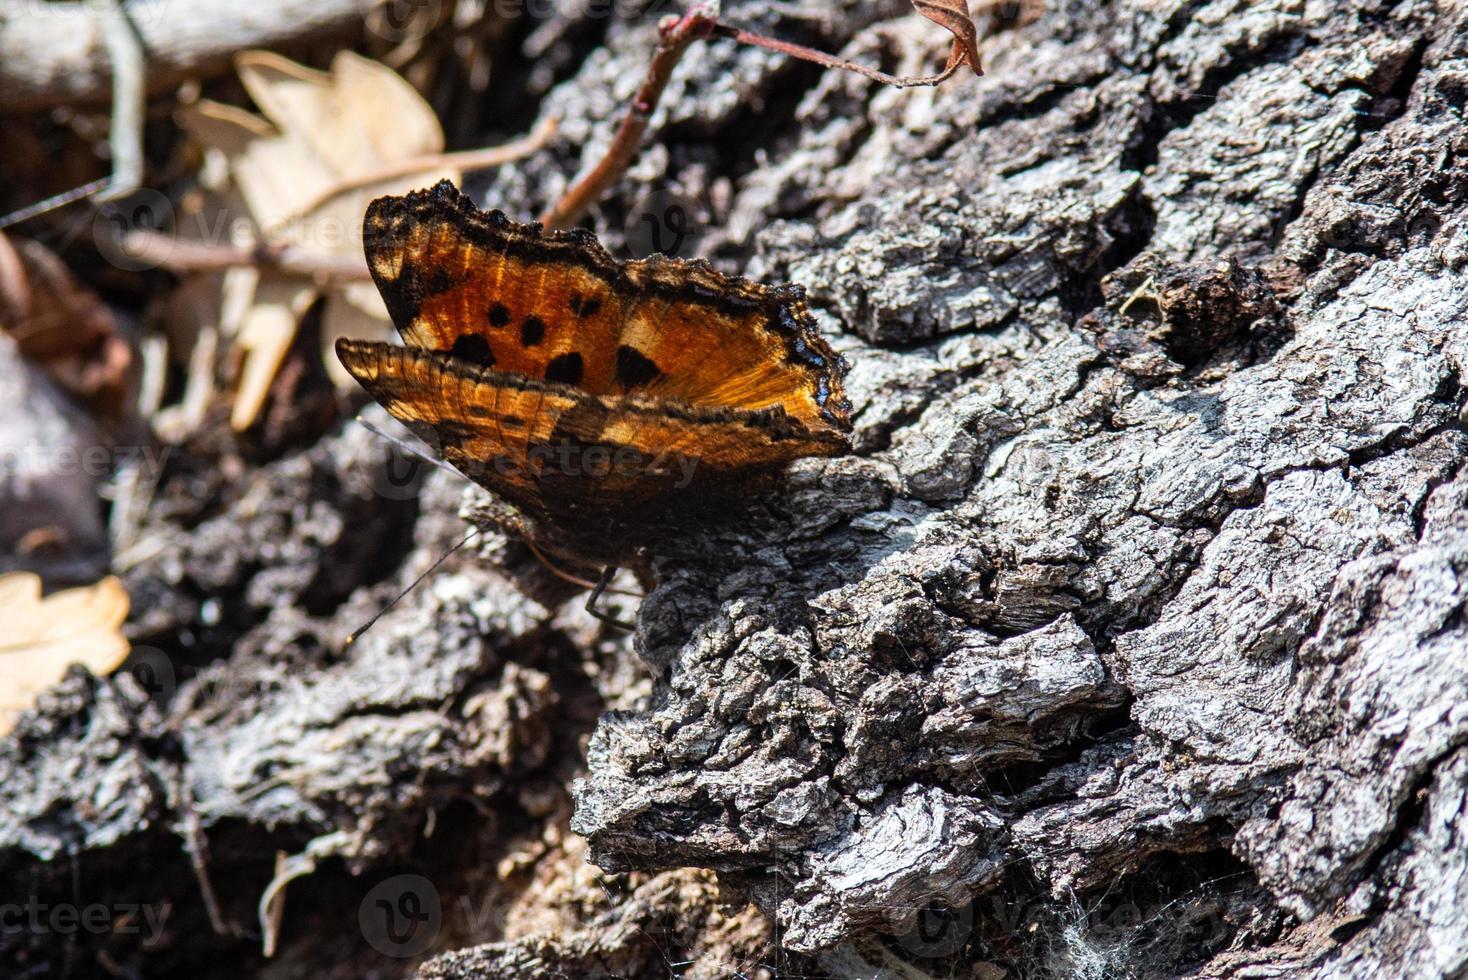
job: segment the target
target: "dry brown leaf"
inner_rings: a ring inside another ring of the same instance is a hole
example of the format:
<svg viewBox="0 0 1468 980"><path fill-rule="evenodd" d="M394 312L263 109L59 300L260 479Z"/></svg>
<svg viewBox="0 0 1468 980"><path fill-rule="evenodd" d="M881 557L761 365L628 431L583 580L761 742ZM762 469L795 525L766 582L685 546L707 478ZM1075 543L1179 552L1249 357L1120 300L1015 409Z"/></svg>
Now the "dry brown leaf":
<svg viewBox="0 0 1468 980"><path fill-rule="evenodd" d="M218 240L227 232L234 243L285 245L332 255L361 257L361 218L369 201L378 196L404 192L442 178L459 181L458 171L444 168L380 181L327 197L329 190L393 163L443 152L444 136L433 110L406 81L383 65L346 51L335 56L330 73L309 69L270 52L250 51L236 57L236 71L264 117L231 106L205 101L179 111L179 122L199 141L226 160L233 187L229 191L206 199L203 210L181 225ZM221 332L234 336L244 356L230 423L237 431L250 427L259 416L275 375L294 340L301 316L324 294L322 350L329 353L338 335L383 340L391 333L388 314L375 290L352 283L321 287L308 278L273 272L253 278L236 277L222 284L221 306L243 308L238 316L220 315ZM348 390L355 385L331 355L322 359L334 381Z"/></svg>
<svg viewBox="0 0 1468 980"><path fill-rule="evenodd" d="M300 320L315 298L316 292L311 282L280 276L263 276L255 290L253 304L245 315L237 337L237 345L245 354L231 416L232 427L239 431L249 427L264 404L273 380L293 341Z"/></svg>
<svg viewBox="0 0 1468 980"><path fill-rule="evenodd" d="M43 368L52 379L107 420L118 423L123 412L135 362L132 347L121 334L111 311L93 291L82 284L56 254L39 242L22 238L10 239L0 233L0 328L13 336L23 357Z"/></svg>
<svg viewBox="0 0 1468 980"><path fill-rule="evenodd" d="M983 74L977 43L977 30L970 14L966 0L912 0L913 5L921 15L953 34L954 42L946 67L951 68L958 64L967 64L977 76Z"/></svg>
<svg viewBox="0 0 1468 980"><path fill-rule="evenodd" d="M0 640L0 735L9 734L19 714L29 706L38 694L62 678L71 664L79 663L97 675L109 674L126 659L130 645L118 630L128 615L130 597L118 579L110 575L94 585L64 590L43 598L40 577L26 571L0 575L0 621L5 624L4 638Z"/></svg>

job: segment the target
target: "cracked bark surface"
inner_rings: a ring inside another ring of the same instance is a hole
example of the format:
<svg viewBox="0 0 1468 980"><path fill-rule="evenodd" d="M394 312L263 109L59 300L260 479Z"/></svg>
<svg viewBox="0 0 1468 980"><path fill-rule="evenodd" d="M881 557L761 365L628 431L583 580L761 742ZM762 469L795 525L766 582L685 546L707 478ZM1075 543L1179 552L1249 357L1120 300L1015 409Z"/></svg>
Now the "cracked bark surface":
<svg viewBox="0 0 1468 980"><path fill-rule="evenodd" d="M0 869L59 892L66 878L40 861L70 854L87 881L145 855L200 936L169 955L197 964L252 945L211 933L181 838L208 837L212 886L229 921L247 924L272 870L259 847L311 854L318 871L290 885L279 975L355 975L383 963L356 932L356 903L383 874L416 867L446 896L488 896L502 913L487 922L449 914L418 975L437 978L614 974L910 976L1455 976L1468 967L1464 842L1468 788L1468 437L1462 432L1468 307L1468 8L1457 2L1071 2L985 42L986 78L902 93L715 43L689 55L653 128L662 134L597 221L611 243L648 182L669 184L716 213L703 245L732 270L805 283L824 328L851 361L857 455L795 466L782 491L752 503L738 531L706 529L657 562L634 642L602 633L509 542L491 537L411 595L355 648L344 636L462 534L457 484L435 472L421 495L383 491L383 448L354 428L216 489L209 515L164 515L154 529L167 547L128 572L142 640L197 668L160 714L130 679L68 678L0 753ZM522 214L545 203L606 135L652 35L621 25L545 103L564 112L564 144L494 176L478 196ZM782 6L760 24L905 68L937 59L945 41L899 5L846 5L847 19Z"/></svg>

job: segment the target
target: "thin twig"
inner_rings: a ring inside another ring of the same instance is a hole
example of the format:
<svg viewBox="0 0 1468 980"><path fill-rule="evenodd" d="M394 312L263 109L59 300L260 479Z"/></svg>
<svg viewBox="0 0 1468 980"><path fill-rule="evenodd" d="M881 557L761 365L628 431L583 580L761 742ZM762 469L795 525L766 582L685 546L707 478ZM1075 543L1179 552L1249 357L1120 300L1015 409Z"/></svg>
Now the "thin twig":
<svg viewBox="0 0 1468 980"><path fill-rule="evenodd" d="M198 884L209 921L216 935L240 935L240 931L229 922L222 909L208 873L209 850L207 840L200 820L192 802L192 786L186 782L181 773L176 771L174 775L174 788L181 817L181 830L185 843L185 849Z"/></svg>
<svg viewBox="0 0 1468 980"><path fill-rule="evenodd" d="M546 229L564 228L578 221L624 174L638 154L650 119L677 63L693 41L713 37L723 37L819 64L825 67L850 71L899 88L937 85L951 76L964 62L953 57L943 71L930 76L895 76L800 45L717 22L718 4L695 4L680 18L667 18L659 27L659 43L645 77L601 161L571 186L539 219Z"/></svg>
<svg viewBox="0 0 1468 980"><path fill-rule="evenodd" d="M268 245L246 246L211 244L180 240L166 233L140 229L128 232L120 239L119 247L130 259L144 266L164 268L174 272L215 271L244 266L259 267L305 276L320 276L341 281L364 281L371 278L364 259L361 255L334 255L297 247Z"/></svg>
<svg viewBox="0 0 1468 980"><path fill-rule="evenodd" d="M146 104L146 68L142 41L120 0L105 0L99 5L89 5L104 41L112 66L112 104L109 143L112 160L112 173L107 186L95 196L101 202L117 200L134 192L142 183L144 167L143 138Z"/></svg>
<svg viewBox="0 0 1468 980"><path fill-rule="evenodd" d="M0 217L0 230L90 197L107 187L110 182L108 178L102 178L60 193Z"/></svg>
<svg viewBox="0 0 1468 980"><path fill-rule="evenodd" d="M714 29L715 36L724 37L832 68L850 71L892 86L900 88L937 85L951 76L962 63L953 61L940 73L927 76L894 76L799 44L765 36L740 28L719 24Z"/></svg>
<svg viewBox="0 0 1468 980"><path fill-rule="evenodd" d="M216 271L243 266L266 268L286 273L325 278L337 281L363 281L371 279L364 258L359 255L338 255L272 243L242 246L181 240L169 234L137 228L123 235L116 246L134 262L146 267L161 267L175 272ZM460 152L430 155L392 162L372 171L346 178L297 210L293 217L305 215L339 194L363 186L403 176L446 168L466 170L484 169L524 157L543 146L556 130L557 120L548 117L528 136L505 145Z"/></svg>
<svg viewBox="0 0 1468 980"><path fill-rule="evenodd" d="M553 117L548 117L539 123L531 133L519 139L493 147L448 153L440 153L391 162L371 171L347 177L308 201L292 214L297 217L307 214L343 193L387 180L449 168L467 172L485 169L521 159L542 148L556 132L559 122Z"/></svg>
<svg viewBox="0 0 1468 980"><path fill-rule="evenodd" d="M548 229L565 228L575 223L622 177L640 150L644 133L675 67L693 41L710 36L717 25L715 17L702 5L693 5L681 18L669 18L659 25L659 42L648 70L603 158L592 170L576 181L540 219L542 225Z"/></svg>

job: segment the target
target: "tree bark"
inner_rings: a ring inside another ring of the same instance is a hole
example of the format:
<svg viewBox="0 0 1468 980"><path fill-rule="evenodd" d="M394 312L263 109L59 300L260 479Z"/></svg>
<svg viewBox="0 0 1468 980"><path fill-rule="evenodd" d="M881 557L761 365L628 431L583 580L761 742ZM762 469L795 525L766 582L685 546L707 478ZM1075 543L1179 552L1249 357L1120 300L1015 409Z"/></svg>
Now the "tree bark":
<svg viewBox="0 0 1468 980"><path fill-rule="evenodd" d="M308 855L316 871L287 886L280 957L320 977L383 964L370 910L438 908L427 947L391 946L404 977L683 976L1451 976L1468 969L1468 625L1468 443L1463 420L1468 301L1468 9L1456 2L1053 1L1035 23L990 33L983 77L902 93L718 41L689 53L651 126L654 141L597 221L614 247L674 200L701 220L695 237L715 260L759 278L799 281L850 363L857 454L802 464L730 528L685 529L639 610L633 651L546 584L514 542L494 537L414 593L350 651L340 639L461 533L449 475L394 489L380 447L354 428L219 488L210 514L157 517L158 548L129 572L140 637L177 677L166 724L128 678L70 677L0 751L0 867L57 901L71 860L89 887L144 854L160 866L154 893L185 911L164 962L196 963L251 943L202 926L197 883L207 872L228 920L244 927L274 869L261 850ZM900 5L851 4L835 20L726 3L725 18L842 46L842 56L915 71L943 56L945 38ZM588 161L601 149L652 45L649 25L611 30L607 47L545 101ZM582 160L548 152L497 173L479 197L522 217L553 201ZM512 591L492 562L520 570Z"/></svg>

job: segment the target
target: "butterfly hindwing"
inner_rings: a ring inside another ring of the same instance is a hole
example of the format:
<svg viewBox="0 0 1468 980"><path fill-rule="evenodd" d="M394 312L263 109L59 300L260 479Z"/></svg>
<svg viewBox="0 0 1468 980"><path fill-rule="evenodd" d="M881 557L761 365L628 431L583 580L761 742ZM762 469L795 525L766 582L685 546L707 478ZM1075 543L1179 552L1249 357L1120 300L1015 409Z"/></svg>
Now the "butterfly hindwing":
<svg viewBox="0 0 1468 980"><path fill-rule="evenodd" d="M574 404L576 395L516 384L486 385L480 380L477 366L433 353L381 343L339 339L336 352L345 367L384 408L468 477L522 507L537 510L539 496L534 475L523 465L532 444L547 441L560 415Z"/></svg>
<svg viewBox="0 0 1468 980"><path fill-rule="evenodd" d="M596 396L564 385L543 383L483 367L442 354L374 342L339 340L336 347L342 363L387 411L429 442L445 459L474 480L538 517L561 518L655 502L675 493L694 497L743 473L773 469L804 455L831 455L845 447L833 440L812 440L802 427L779 414L673 409L649 399L621 396Z"/></svg>

